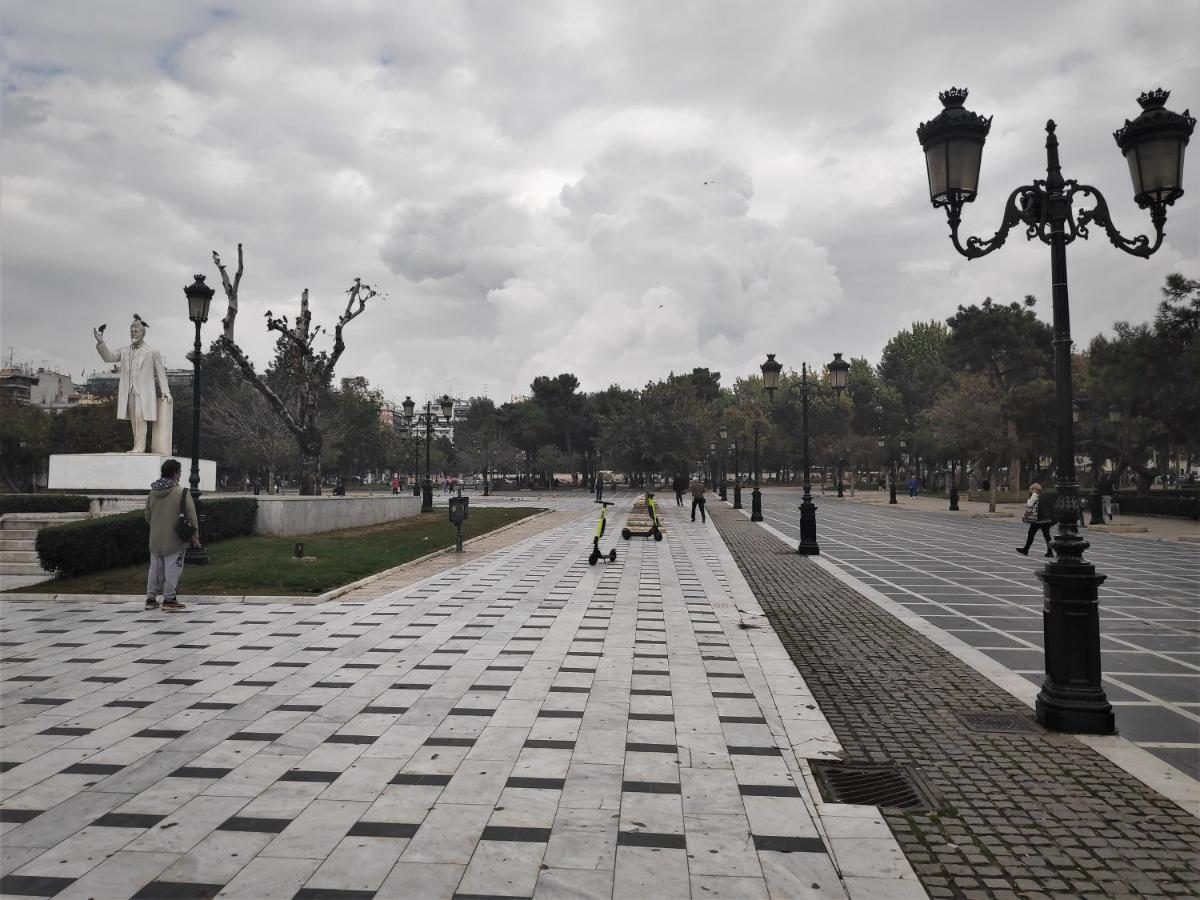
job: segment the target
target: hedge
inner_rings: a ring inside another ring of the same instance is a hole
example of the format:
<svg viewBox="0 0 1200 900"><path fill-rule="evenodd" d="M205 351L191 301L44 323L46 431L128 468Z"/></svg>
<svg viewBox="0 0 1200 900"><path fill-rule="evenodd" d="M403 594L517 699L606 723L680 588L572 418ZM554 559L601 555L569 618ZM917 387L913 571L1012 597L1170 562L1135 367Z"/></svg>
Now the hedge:
<svg viewBox="0 0 1200 900"><path fill-rule="evenodd" d="M58 494L0 494L0 514L16 513L67 512L88 512L90 499L85 496Z"/></svg>
<svg viewBox="0 0 1200 900"><path fill-rule="evenodd" d="M1159 496L1155 494L1140 496L1133 494L1120 493L1114 496L1114 503L1118 506L1120 515L1143 515L1200 519L1200 495L1194 494L1187 496Z"/></svg>
<svg viewBox="0 0 1200 900"><path fill-rule="evenodd" d="M36 547L42 567L60 576L67 577L148 561L149 527L141 510L44 528L37 533ZM231 498L201 502L199 511L202 518L201 536L205 544L252 533L257 513L257 501L252 498Z"/></svg>

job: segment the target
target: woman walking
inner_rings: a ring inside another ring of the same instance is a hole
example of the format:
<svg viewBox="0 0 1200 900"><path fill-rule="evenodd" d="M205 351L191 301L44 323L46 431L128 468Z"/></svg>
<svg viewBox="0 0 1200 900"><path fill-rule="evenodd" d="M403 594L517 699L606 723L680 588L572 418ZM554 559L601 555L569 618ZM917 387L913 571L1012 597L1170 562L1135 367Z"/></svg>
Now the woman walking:
<svg viewBox="0 0 1200 900"><path fill-rule="evenodd" d="M1016 548L1017 552L1023 555L1027 555L1038 531L1042 532L1046 542L1046 548L1045 557L1053 557L1054 553L1051 546L1050 526L1053 521L1049 518L1043 517L1040 507L1040 495L1042 488L1039 483L1033 483L1030 487L1030 495L1027 501L1022 521L1028 524L1027 540L1024 546Z"/></svg>

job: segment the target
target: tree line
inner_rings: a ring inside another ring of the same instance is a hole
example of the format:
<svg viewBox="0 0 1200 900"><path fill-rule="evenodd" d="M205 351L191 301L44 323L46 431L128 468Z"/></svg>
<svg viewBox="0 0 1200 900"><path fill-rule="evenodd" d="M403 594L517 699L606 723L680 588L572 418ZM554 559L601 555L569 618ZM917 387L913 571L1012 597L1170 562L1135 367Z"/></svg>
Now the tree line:
<svg viewBox="0 0 1200 900"><path fill-rule="evenodd" d="M812 463L825 475L843 467L848 482L878 476L895 464L901 478L915 473L925 483L940 488L950 472L994 485L1003 477L1012 492L1044 474L1056 451L1052 327L1039 317L1036 297L960 306L946 321L915 322L887 341L877 364L851 354L846 390L834 391L821 361L809 361L809 428ZM721 373L701 367L632 387L583 392L573 373L535 377L526 398L498 405L487 397L471 397L450 441L437 438L431 450L432 471L543 486L563 473L589 485L600 471L614 471L632 484L715 468L749 475L756 430L762 470L776 480L795 481L802 456L800 362L778 353L786 369L773 399L767 399L759 373L742 374L723 386ZM361 375L334 379L331 365L313 365L311 341L297 341L292 331L310 328L303 303L304 323L275 319L275 356L253 382L227 335L214 341L203 361L202 455L216 459L228 479L315 481L314 465L327 476L395 473L403 477L423 469L423 441L398 422L391 429L380 423L385 394ZM1153 321L1137 324L1121 321L1073 354L1077 453L1132 479L1143 493L1173 463L1190 472L1200 446L1200 282L1175 273L1167 277ZM89 406L49 416L37 410L6 411L0 431L5 471L25 471L49 453L123 450L128 436L109 406ZM176 403L176 448L187 454L191 439L190 403ZM306 403L303 440L277 407L298 411ZM1086 483L1093 475L1085 464L1080 470Z"/></svg>

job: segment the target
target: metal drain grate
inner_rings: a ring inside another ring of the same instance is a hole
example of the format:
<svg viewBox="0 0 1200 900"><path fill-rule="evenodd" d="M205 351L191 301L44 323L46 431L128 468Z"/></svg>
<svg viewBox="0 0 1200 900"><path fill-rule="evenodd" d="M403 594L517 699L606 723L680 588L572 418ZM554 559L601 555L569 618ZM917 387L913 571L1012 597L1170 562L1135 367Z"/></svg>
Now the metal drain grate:
<svg viewBox="0 0 1200 900"><path fill-rule="evenodd" d="M976 712L972 713L958 712L957 716L967 727L976 732L991 733L1040 734L1046 733L1031 715L1014 712Z"/></svg>
<svg viewBox="0 0 1200 900"><path fill-rule="evenodd" d="M868 805L905 810L921 810L935 808L939 805L933 798L932 792L907 770L898 767L869 764L839 763L810 760L810 765L815 775L823 797L828 802L861 805Z"/></svg>

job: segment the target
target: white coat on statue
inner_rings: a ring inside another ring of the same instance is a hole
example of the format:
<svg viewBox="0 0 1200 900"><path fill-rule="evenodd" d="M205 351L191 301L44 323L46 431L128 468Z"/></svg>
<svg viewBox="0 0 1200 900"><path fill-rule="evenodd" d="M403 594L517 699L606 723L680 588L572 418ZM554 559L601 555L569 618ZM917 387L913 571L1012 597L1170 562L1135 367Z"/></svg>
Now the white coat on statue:
<svg viewBox="0 0 1200 900"><path fill-rule="evenodd" d="M119 381L117 395L117 417L131 421L134 441L131 453L144 453L146 449L147 422L155 422L151 452L166 455L172 452L173 407L165 369L159 352L144 344L146 325L136 314L130 329L131 344L113 352L108 349L102 337L102 329L94 330L98 353L108 363L119 363Z"/></svg>

